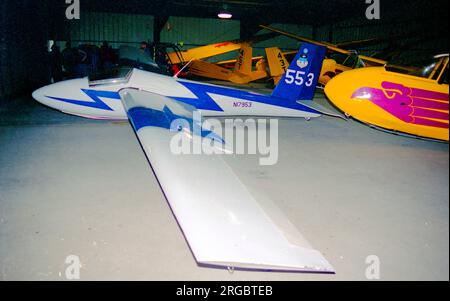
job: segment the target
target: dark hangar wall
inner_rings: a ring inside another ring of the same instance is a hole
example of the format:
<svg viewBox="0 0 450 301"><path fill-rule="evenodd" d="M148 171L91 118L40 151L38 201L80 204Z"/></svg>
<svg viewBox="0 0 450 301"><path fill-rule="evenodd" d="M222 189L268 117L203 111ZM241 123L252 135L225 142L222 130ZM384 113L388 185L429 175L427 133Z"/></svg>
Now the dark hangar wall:
<svg viewBox="0 0 450 301"><path fill-rule="evenodd" d="M46 48L48 28L48 5L46 1L24 0L6 1L2 0L0 3L0 106L4 105L8 100L34 88L45 82L47 64L45 63L46 59Z"/></svg>

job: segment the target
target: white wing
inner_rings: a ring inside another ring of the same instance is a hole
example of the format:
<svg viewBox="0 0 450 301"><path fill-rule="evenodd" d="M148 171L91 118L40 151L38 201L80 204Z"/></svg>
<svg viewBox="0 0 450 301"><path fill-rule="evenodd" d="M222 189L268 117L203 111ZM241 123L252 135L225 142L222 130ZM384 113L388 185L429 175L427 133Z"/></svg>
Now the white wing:
<svg viewBox="0 0 450 301"><path fill-rule="evenodd" d="M156 94L129 89L125 89L120 92L123 103L129 117L175 216L198 263L203 265L252 269L318 272L334 272L332 267L319 251L315 250L287 220L283 215L277 214L276 207L269 211L253 197L225 162L221 155L176 155L170 151L170 140L180 132L171 131L168 125L175 117L191 119L194 108L180 103L172 99Z"/></svg>

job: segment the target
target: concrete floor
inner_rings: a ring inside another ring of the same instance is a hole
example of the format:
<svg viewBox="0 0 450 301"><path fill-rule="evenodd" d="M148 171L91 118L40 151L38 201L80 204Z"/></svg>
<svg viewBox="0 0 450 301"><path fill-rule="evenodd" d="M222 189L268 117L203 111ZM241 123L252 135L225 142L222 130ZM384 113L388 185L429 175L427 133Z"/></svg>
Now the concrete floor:
<svg viewBox="0 0 450 301"><path fill-rule="evenodd" d="M19 106L0 111L0 268L2 280L65 280L65 260L68 255L78 255L82 263L81 280L365 280L366 256L377 255L380 259L381 280L449 280L449 144L423 141L384 133L354 122L328 117L321 117L308 122L302 119L281 119L279 123L279 164L268 167L258 166L256 156L239 156L227 158L227 162L255 196L264 195L272 199L315 247L320 250L336 269L336 275L236 271L232 273L222 270L198 267L170 210L131 127L127 122L120 123L88 120L63 114L29 101L27 107Z"/></svg>

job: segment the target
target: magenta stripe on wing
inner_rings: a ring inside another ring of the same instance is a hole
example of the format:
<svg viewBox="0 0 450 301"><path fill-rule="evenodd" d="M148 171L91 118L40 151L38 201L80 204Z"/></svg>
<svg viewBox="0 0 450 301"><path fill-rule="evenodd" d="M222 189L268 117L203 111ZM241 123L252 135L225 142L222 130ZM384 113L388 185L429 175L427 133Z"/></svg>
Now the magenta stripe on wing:
<svg viewBox="0 0 450 301"><path fill-rule="evenodd" d="M427 108L432 109L448 111L449 109L449 102L445 103L437 101L427 100L422 98L414 97L413 98L412 106L417 107Z"/></svg>
<svg viewBox="0 0 450 301"><path fill-rule="evenodd" d="M415 124L427 126L442 128L449 128L449 124L447 123L440 122L422 118L418 117L416 117L412 123Z"/></svg>
<svg viewBox="0 0 450 301"><path fill-rule="evenodd" d="M405 122L420 125L442 128L449 128L448 122L441 122L438 120L449 121L449 111L448 94L418 89L412 89L403 85L390 82L383 82L382 86L385 90L368 87L362 87L353 92L352 98L366 99L379 106L394 116Z"/></svg>
<svg viewBox="0 0 450 301"><path fill-rule="evenodd" d="M449 113L440 112L426 109L418 108L414 108L414 110L412 114L414 116L424 117L429 118L445 120L449 120Z"/></svg>
<svg viewBox="0 0 450 301"><path fill-rule="evenodd" d="M449 94L431 91L413 88L411 89L412 91L411 96L413 97L417 97L430 99L434 100L445 101L448 103L449 99Z"/></svg>

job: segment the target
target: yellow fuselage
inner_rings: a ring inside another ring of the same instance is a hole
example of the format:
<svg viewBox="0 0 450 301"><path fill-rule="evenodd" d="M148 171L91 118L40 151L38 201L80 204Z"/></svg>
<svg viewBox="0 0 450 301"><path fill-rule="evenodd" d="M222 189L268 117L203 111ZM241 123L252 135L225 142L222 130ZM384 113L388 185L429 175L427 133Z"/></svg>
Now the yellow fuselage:
<svg viewBox="0 0 450 301"><path fill-rule="evenodd" d="M387 71L384 67L369 67L344 72L330 80L325 88L326 95L334 105L347 114L360 121L386 129L423 137L449 141L449 84L441 84L436 80Z"/></svg>

